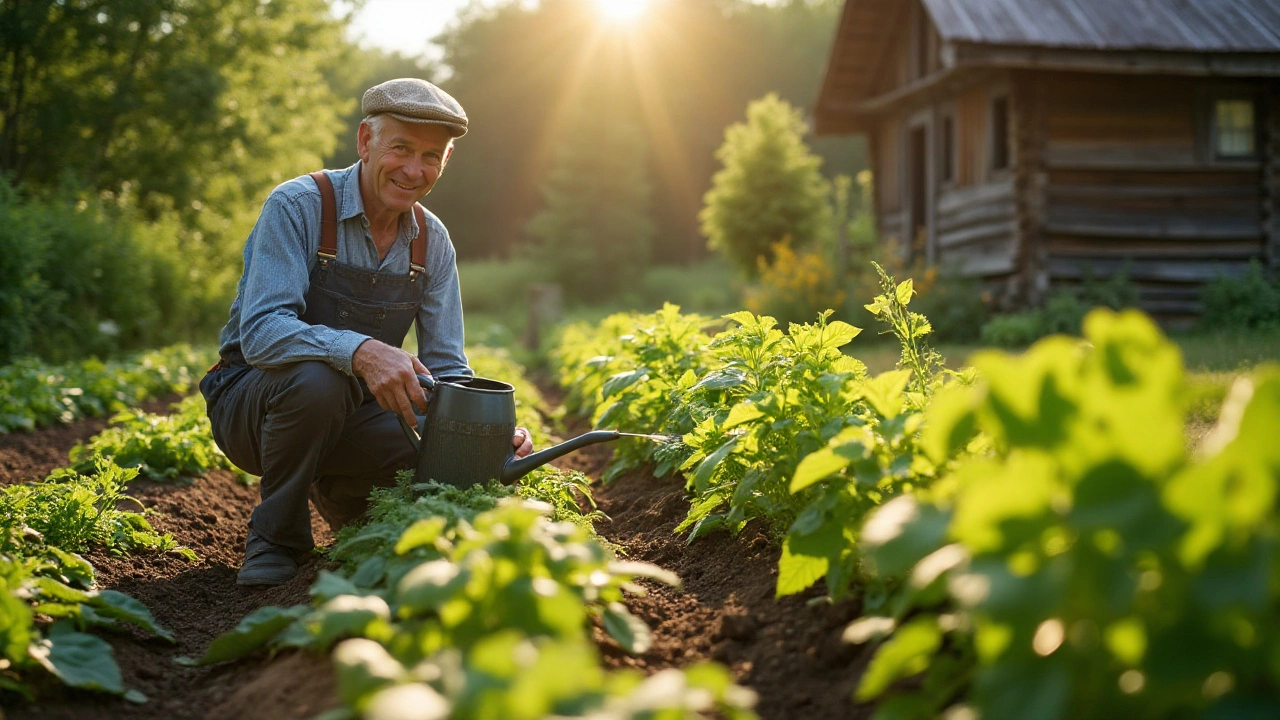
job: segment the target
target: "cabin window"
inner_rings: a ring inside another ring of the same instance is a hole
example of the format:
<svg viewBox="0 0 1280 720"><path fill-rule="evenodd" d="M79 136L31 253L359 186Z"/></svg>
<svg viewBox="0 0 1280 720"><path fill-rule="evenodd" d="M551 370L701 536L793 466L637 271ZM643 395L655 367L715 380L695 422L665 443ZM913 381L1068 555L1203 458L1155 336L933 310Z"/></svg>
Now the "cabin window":
<svg viewBox="0 0 1280 720"><path fill-rule="evenodd" d="M1213 145L1216 157L1226 159L1253 158L1256 154L1256 141L1255 110L1253 101L1248 99L1220 99L1215 102L1213 118Z"/></svg>
<svg viewBox="0 0 1280 720"><path fill-rule="evenodd" d="M947 114L942 117L941 126L941 181L946 182L952 182L955 178L955 160L956 134L955 119L953 115Z"/></svg>
<svg viewBox="0 0 1280 720"><path fill-rule="evenodd" d="M991 166L993 170L1001 170L1009 168L1009 101L1007 96L1000 96L992 100L990 117L991 127Z"/></svg>

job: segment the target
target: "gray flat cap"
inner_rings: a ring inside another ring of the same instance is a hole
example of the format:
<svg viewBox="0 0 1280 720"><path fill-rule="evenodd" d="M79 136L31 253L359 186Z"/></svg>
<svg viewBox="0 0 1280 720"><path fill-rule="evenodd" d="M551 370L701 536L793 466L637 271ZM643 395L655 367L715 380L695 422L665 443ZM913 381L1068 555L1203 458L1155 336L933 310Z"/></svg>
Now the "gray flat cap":
<svg viewBox="0 0 1280 720"><path fill-rule="evenodd" d="M400 78L387 81L370 88L364 94L362 100L362 111L365 116L385 113L405 122L440 124L448 128L453 137L462 137L468 130L468 119L465 112L457 100L432 83L418 78Z"/></svg>

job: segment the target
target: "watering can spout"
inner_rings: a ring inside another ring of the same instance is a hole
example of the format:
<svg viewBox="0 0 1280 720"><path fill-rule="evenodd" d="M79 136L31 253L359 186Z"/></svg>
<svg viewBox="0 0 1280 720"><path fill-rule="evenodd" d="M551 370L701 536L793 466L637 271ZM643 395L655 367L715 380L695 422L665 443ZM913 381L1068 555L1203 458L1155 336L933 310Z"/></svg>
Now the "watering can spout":
<svg viewBox="0 0 1280 720"><path fill-rule="evenodd" d="M512 457L504 465L500 479L503 484L511 484L536 468L581 448L589 445L616 440L621 436L617 430L598 430L589 432L559 444L521 458Z"/></svg>

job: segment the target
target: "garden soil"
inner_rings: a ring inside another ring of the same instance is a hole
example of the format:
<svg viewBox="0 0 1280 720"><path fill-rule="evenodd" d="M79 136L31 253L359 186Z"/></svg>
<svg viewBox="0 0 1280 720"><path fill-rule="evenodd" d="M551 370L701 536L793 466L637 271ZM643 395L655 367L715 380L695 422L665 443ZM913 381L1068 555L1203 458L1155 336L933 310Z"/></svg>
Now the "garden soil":
<svg viewBox="0 0 1280 720"><path fill-rule="evenodd" d="M108 636L127 686L145 693L149 702L137 705L107 696L68 690L52 683L38 689L38 702L0 710L0 717L19 720L39 718L89 720L110 718L184 720L285 720L309 718L337 704L329 661L296 652L270 659L261 657L204 668L188 668L173 662L178 656L199 657L216 636L234 627L244 616L263 606L308 603L308 591L322 562L319 556L307 559L298 577L282 586L261 591L235 585L249 514L258 497L258 488L245 485L234 473L216 470L199 479L174 483L134 482L129 492L153 512L150 520L159 532L172 534L177 542L195 551L200 561L192 563L175 554L146 554L117 558L94 552L86 555L96 569L99 586L123 591L142 601L178 641L175 645L131 629ZM94 419L74 424L0 438L0 484L38 480L55 467L67 464L69 448L103 429L106 421ZM332 541L326 524L313 512L312 522L318 544Z"/></svg>
<svg viewBox="0 0 1280 720"><path fill-rule="evenodd" d="M0 718L234 720L310 718L337 703L328 660L298 653L254 657L207 668L188 668L173 662L178 656L199 657L213 639L259 607L307 603L307 592L324 560L319 555L308 560L298 578L283 586L267 590L244 589L233 584L249 513L257 499L257 489L243 484L232 472L216 471L188 483L135 482L130 492L153 511L152 524L198 554L201 560L192 564L173 554L116 558L90 553L101 586L125 592L141 600L178 639L174 645L132 630L109 636L127 686L142 691L150 700L140 705L52 685L40 688L38 702L4 709ZM651 562L677 573L684 583L680 589L648 583L649 595L631 600L632 610L653 628L653 646L638 658L625 654L598 627L594 631L608 667L633 667L647 673L713 659L730 666L737 681L759 693L758 711L765 720L868 718L871 709L852 704L851 694L870 656L868 649L840 642L841 629L859 613L858 602L825 603L816 591L778 601L774 597L779 547L755 524L736 537L714 533L691 545L672 532L688 508L681 481L638 470L596 490L596 500L611 520L598 523L598 531L631 559ZM70 447L101 430L105 421L95 420L0 438L0 485L36 480L66 462ZM608 446L595 446L567 457L559 464L599 477L611 451ZM332 540L322 520L312 513L318 544Z"/></svg>
<svg viewBox="0 0 1280 720"><path fill-rule="evenodd" d="M849 645L840 640L844 627L859 616L860 604L855 600L828 604L816 590L778 600L774 596L780 547L754 522L735 538L724 532L709 534L692 545L672 532L689 510L682 481L677 478L655 478L650 471L639 470L624 475L593 493L599 507L611 520L596 523L598 533L624 550L628 559L646 561L675 572L683 580L680 589L646 581L648 596L630 599L627 606L653 629L653 646L640 657L628 656L597 627L596 635L609 667L634 667L649 673L712 659L730 667L737 682L758 693L757 711L764 720L848 720L870 717L873 707L854 705L851 695L870 658L871 647ZM612 451L608 446L594 446L566 458L561 465L600 477Z"/></svg>

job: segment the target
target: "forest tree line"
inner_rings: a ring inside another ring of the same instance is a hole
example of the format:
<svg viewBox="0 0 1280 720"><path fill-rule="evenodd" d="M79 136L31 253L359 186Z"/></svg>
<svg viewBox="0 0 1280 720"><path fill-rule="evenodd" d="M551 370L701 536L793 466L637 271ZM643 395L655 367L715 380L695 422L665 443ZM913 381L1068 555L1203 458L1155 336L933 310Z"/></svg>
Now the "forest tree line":
<svg viewBox="0 0 1280 720"><path fill-rule="evenodd" d="M208 333L222 322L239 273L242 244L266 195L278 183L307 171L352 163L360 95L370 84L410 74L438 82L465 105L473 126L427 205L445 221L462 258L505 256L532 238L531 220L547 202L546 183L560 154L613 147L639 169L628 175L646 186L640 213L651 223L652 260L677 263L707 254L697 217L727 125L741 118L749 101L772 91L801 108L812 106L841 3L837 0L802 0L766 5L740 0L657 0L641 23L631 28L604 26L587 0L474 3L434 41L443 50L434 61L358 47L347 38L347 22L324 0L0 0L0 361L27 354L58 356L100 353ZM862 166L848 142L815 145L832 174Z"/></svg>

